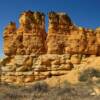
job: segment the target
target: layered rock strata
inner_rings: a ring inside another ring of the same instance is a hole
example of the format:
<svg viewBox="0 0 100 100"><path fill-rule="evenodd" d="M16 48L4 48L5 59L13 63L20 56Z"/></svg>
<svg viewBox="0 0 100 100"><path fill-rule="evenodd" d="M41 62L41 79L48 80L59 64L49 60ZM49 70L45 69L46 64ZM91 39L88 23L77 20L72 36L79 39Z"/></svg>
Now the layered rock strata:
<svg viewBox="0 0 100 100"><path fill-rule="evenodd" d="M28 55L37 53L41 54L46 52L45 47L46 34L45 29L45 18L43 13L37 12L33 12L29 11L27 12L23 12L20 16L19 21L20 25L18 29L16 29L16 27L14 23L10 23L5 29L4 34L4 51L5 55L11 56L14 55Z"/></svg>
<svg viewBox="0 0 100 100"><path fill-rule="evenodd" d="M47 53L54 54L65 54L67 53L72 55L73 54L77 54L94 55L100 55L100 50L99 52L100 47L98 38L99 38L100 31L98 27L96 30L83 28L81 27L77 27L72 23L70 18L64 13L58 13L50 12L49 15L49 23L47 39L47 46L48 48Z"/></svg>
<svg viewBox="0 0 100 100"><path fill-rule="evenodd" d="M15 83L21 84L30 83L39 80L50 78L57 76L65 75L69 73L78 66L84 64L84 60L85 62L85 67L89 63L87 59L96 56L94 57L100 56L100 28L95 29L97 30L83 28L81 27L75 26L72 22L70 18L67 14L63 13L49 12L48 17L49 15L48 31L46 34L45 27L45 15L40 12L36 12L28 11L22 13L19 18L19 26L20 27L16 28L16 24L13 22L7 25L4 31L4 54L7 56L0 60L1 74L1 80L2 82Z"/></svg>
<svg viewBox="0 0 100 100"><path fill-rule="evenodd" d="M59 13L51 12L48 14L49 18L49 25L48 29L47 42L47 46L48 48L47 53L54 54L64 54L66 52L65 49L68 45L67 46L68 36L70 29L69 29L72 25L72 23L69 17L64 13Z"/></svg>
<svg viewBox="0 0 100 100"><path fill-rule="evenodd" d="M30 82L35 82L33 81L44 79L49 78L53 76L57 76L64 75L73 68L73 64L69 61L67 61L68 59L66 55L60 55L54 54L52 55L48 54L44 54L46 55L42 55L38 57L38 58L27 55L17 55L13 57L9 58L8 57L3 60L1 64L3 66L1 67L2 73L2 78L1 76L2 81L11 82L22 83L27 82L25 83Z"/></svg>

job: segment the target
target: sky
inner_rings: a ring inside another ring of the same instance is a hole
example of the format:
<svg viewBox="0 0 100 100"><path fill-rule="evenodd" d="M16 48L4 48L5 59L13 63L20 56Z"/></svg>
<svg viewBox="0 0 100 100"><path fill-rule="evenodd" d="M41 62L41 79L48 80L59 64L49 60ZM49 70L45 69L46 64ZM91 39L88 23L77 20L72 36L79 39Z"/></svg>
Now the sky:
<svg viewBox="0 0 100 100"><path fill-rule="evenodd" d="M3 50L3 31L5 26L11 21L17 22L16 23L18 27L18 18L20 13L24 11L30 10L35 11L41 11L45 13L46 15L46 31L47 29L48 24L48 19L47 14L49 11L64 12L66 12L71 18L71 19L76 25L95 29L95 28L100 26L100 0L0 0L0 57L2 57L4 55Z"/></svg>

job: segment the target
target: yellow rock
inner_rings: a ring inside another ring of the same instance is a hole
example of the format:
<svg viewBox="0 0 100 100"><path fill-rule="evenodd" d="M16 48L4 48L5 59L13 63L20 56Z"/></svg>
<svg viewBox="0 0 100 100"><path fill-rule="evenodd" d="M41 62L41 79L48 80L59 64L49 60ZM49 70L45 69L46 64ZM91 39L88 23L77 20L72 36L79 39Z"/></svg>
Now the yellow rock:
<svg viewBox="0 0 100 100"><path fill-rule="evenodd" d="M24 81L25 83L29 82L33 82L34 80L34 76L30 76L26 77Z"/></svg>

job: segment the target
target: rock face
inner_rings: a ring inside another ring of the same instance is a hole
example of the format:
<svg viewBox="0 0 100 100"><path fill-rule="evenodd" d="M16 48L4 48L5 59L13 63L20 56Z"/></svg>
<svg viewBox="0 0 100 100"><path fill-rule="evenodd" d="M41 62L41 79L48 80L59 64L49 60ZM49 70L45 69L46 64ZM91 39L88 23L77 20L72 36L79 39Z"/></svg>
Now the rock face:
<svg viewBox="0 0 100 100"><path fill-rule="evenodd" d="M14 39L15 41L16 31L16 24L12 22L11 21L5 29L4 32L4 51L5 55L11 56L9 55L14 55L16 52L17 46L16 48L15 43Z"/></svg>
<svg viewBox="0 0 100 100"><path fill-rule="evenodd" d="M100 56L100 27L95 30L78 27L74 25L68 15L64 13L49 12L48 17L49 15L48 31L46 34L45 27L45 15L40 12L36 12L28 11L22 13L19 18L19 26L20 27L16 28L16 24L13 22L9 23L6 27L4 31L4 53L6 56L4 59L0 60L0 65L2 74L1 75L1 81L17 83L19 84L23 83L23 84L31 82L38 80L49 78L53 76L59 76L68 74L72 70L78 66L84 63L84 59L85 61L85 67L88 63L87 59L93 56L92 55L96 56L94 57Z"/></svg>
<svg viewBox="0 0 100 100"><path fill-rule="evenodd" d="M45 47L46 34L45 29L45 18L43 13L37 12L33 12L29 11L27 12L23 12L20 16L19 21L20 25L18 29L16 29L16 27L14 23L10 23L5 29L4 34L4 51L5 55L11 56L12 55L27 55L37 53L41 54L46 52Z"/></svg>
<svg viewBox="0 0 100 100"><path fill-rule="evenodd" d="M64 13L59 13L51 12L47 15L49 15L49 24L48 31L47 42L47 46L48 48L47 53L54 54L63 54L67 51L66 50L67 45L68 47L67 42L70 29L71 26L72 28L72 23L69 17Z"/></svg>
<svg viewBox="0 0 100 100"><path fill-rule="evenodd" d="M13 57L9 58L8 57L6 58L2 61L1 62L2 78L1 76L2 81L10 82L14 82L18 83L19 79L22 78L20 81L23 83L24 82L28 83L25 81L27 80L29 82L33 82L37 80L45 79L53 76L58 76L63 75L67 73L73 68L73 64L69 61L67 61L68 59L66 55L60 55L54 54L52 55L48 54L44 54L46 55L42 55L37 58L36 57L32 57L28 55L17 55Z"/></svg>
<svg viewBox="0 0 100 100"><path fill-rule="evenodd" d="M5 55L9 56L16 55L21 55L40 54L46 53L51 54L68 54L66 53L73 55L71 54L76 54L95 55L100 55L100 49L99 51L100 45L100 40L99 42L100 36L100 30L98 27L96 30L88 29L80 27L76 27L72 22L68 15L64 13L61 13L51 12L48 14L49 18L49 22L48 31L46 34L45 27L45 18L44 14L39 12L35 12L27 11L28 12L24 12L20 15L19 22L20 24L18 28L17 29L15 23L12 22L5 28L4 33L4 51Z"/></svg>

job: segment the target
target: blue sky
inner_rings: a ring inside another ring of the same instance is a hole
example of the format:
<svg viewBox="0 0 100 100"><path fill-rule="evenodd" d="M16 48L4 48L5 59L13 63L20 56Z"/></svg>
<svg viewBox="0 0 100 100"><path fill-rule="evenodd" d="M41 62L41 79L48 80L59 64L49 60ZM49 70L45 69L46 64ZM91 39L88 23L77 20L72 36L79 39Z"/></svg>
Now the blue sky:
<svg viewBox="0 0 100 100"><path fill-rule="evenodd" d="M72 20L76 25L90 28L95 28L100 26L100 0L0 0L0 56L3 56L3 30L6 25L11 21L15 21L17 24L18 27L18 18L20 13L26 10L39 11L41 11L45 13L46 14L50 11L54 10L52 11L64 12L68 13L68 14L71 18ZM46 29L47 27L47 15L46 17Z"/></svg>

